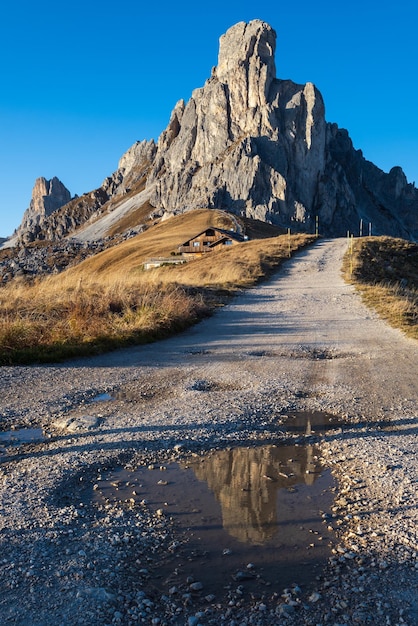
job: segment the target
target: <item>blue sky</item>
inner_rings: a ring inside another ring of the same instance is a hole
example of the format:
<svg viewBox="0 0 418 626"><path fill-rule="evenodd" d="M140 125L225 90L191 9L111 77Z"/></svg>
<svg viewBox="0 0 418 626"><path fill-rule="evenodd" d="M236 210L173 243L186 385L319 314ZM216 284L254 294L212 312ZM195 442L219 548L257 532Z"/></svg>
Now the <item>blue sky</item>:
<svg viewBox="0 0 418 626"><path fill-rule="evenodd" d="M188 99L194 88L202 86L217 62L219 37L234 23L258 18L269 22L277 32L276 68L278 78L290 78L296 82L313 81L324 97L327 120L348 129L355 147L363 150L364 156L386 171L396 164L402 166L410 182L418 181L418 49L416 37L418 6L415 0L399 0L394 4L368 0L343 3L327 0L288 2L214 1L193 7L171 2L147 3L131 0L121 3L93 0L64 2L17 0L3 7L0 28L0 236L9 235L18 226L30 199L35 178L58 176L71 192L79 195L100 185L104 178L116 169L119 158L136 140L157 138L168 122L172 108L180 98Z"/></svg>

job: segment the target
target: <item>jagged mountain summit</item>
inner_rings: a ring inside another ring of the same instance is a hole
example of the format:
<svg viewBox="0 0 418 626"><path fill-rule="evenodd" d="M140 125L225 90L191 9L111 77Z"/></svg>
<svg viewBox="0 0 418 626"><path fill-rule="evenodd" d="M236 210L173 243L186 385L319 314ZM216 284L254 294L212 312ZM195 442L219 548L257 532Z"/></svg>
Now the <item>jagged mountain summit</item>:
<svg viewBox="0 0 418 626"><path fill-rule="evenodd" d="M324 104L320 93L313 84L299 85L289 80L277 80L274 59L276 33L267 23L257 20L237 24L221 37L218 64L203 88L195 90L187 104L181 101L174 109L168 128L160 137L154 164L147 185L155 185L150 197L151 204L172 213L203 206L222 208L276 224L304 229L310 227L318 214L322 233L329 235L344 235L348 230L358 232L359 220L372 223L374 232L410 237L418 234L418 192L408 181L400 168L395 168L387 175L362 157L362 153L354 149L347 132L325 121Z"/></svg>
<svg viewBox="0 0 418 626"><path fill-rule="evenodd" d="M42 229L34 230L30 222L22 230L29 229L28 238L55 239L71 234L85 241L105 236L129 215L136 215L138 220L162 218L199 208L217 208L296 230L312 231L318 217L320 232L327 236L343 236L349 231L358 234L360 222L371 225L373 234L384 234L418 240L418 192L413 184L409 184L401 168L396 166L387 174L365 159L360 150L355 150L347 132L326 121L322 95L312 83L302 85L276 77L275 56L276 34L271 26L259 19L247 23L241 22L233 26L221 37L218 64L203 87L195 90L187 103L182 100L176 104L167 127L156 144L152 141L137 142L122 158L117 171L105 180L101 188L75 200L45 217Z"/></svg>
<svg viewBox="0 0 418 626"><path fill-rule="evenodd" d="M70 202L71 198L71 193L57 177L47 180L43 177L39 177L35 182L29 207L25 212L20 226L17 230L16 235L25 243L36 239L38 235L42 232L44 224L48 217L58 209Z"/></svg>

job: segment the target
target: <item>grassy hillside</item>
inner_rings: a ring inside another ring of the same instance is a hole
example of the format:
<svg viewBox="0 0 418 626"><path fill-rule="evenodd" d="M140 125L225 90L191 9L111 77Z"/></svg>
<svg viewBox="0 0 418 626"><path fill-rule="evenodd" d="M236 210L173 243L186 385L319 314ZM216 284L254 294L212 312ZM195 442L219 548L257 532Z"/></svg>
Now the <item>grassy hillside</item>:
<svg viewBox="0 0 418 626"><path fill-rule="evenodd" d="M385 319L392 325L401 329L408 335L418 339L418 245L405 240L387 237L369 237L354 240L352 247L346 254L344 266L346 278L356 286L367 305L371 306Z"/></svg>
<svg viewBox="0 0 418 626"><path fill-rule="evenodd" d="M163 221L137 236L88 259L76 267L68 271L69 275L76 278L87 275L94 275L98 277L104 274L108 276L117 276L122 272L128 272L142 270L143 263L150 257L168 257L177 251L178 246L189 238L210 226L215 226L227 229L235 227L233 222L224 211L202 209L188 212L183 215L176 216Z"/></svg>
<svg viewBox="0 0 418 626"><path fill-rule="evenodd" d="M149 257L168 256L177 250L178 245L210 225L226 228L232 227L231 219L222 211L202 211L188 213L168 220L135 237L86 260L65 272L29 283L15 280L0 289L0 364L54 361L70 357L91 354L131 344L151 341L179 331L207 315L237 289L253 284L268 274L296 250L316 239L309 235L282 236L249 241L214 252L181 266L169 266L147 271L143 271L143 262Z"/></svg>

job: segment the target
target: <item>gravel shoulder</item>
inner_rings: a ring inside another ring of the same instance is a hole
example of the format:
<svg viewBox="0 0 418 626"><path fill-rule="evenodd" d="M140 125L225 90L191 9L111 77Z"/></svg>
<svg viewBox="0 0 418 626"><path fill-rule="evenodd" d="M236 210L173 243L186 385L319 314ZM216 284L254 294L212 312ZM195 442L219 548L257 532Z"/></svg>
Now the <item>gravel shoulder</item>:
<svg viewBox="0 0 418 626"><path fill-rule="evenodd" d="M410 624L418 624L417 398L418 344L387 325L363 305L353 288L342 281L340 267L346 244L345 240L324 240L294 257L270 280L241 294L215 315L175 338L149 345L58 365L0 368L1 429L42 428L47 436L43 442L12 447L4 444L0 456L0 607L1 623L21 625L94 624L268 624ZM332 511L323 521L336 532L333 552L323 576L308 594L268 589L263 597L245 599L232 587L227 602L202 597L202 593L170 594L150 589L149 572L167 552L175 550L176 534L169 520L146 508L110 505L99 509L92 507L88 496L100 471L118 462L134 465L160 464L241 441L251 446L278 436L285 415L293 411L323 411L344 417L346 425L320 438L322 464L331 468L338 485ZM112 394L112 400L96 401L98 394Z"/></svg>

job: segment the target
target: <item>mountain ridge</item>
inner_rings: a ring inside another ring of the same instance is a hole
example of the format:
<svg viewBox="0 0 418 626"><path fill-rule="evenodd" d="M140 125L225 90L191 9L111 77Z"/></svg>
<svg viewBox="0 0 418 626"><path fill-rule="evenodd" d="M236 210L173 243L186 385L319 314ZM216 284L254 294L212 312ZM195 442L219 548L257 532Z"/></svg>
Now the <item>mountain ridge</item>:
<svg viewBox="0 0 418 626"><path fill-rule="evenodd" d="M156 143L152 140L137 142L121 157L116 171L105 179L99 188L58 208L32 225L21 226L18 231L20 241L53 240L71 236L82 241L94 241L117 229L118 220L136 212L149 222L199 208L219 209L297 231L313 232L318 219L320 232L327 236L344 236L348 232L357 234L364 224L364 234L388 235L418 240L418 191L407 180L401 168L396 166L386 174L355 149L347 131L326 121L322 95L312 82L302 85L276 77L275 53L276 33L270 25L260 20L235 24L220 39L218 63L203 87L194 90L188 102L181 100L175 105L168 124ZM141 231L145 223L134 224Z"/></svg>

